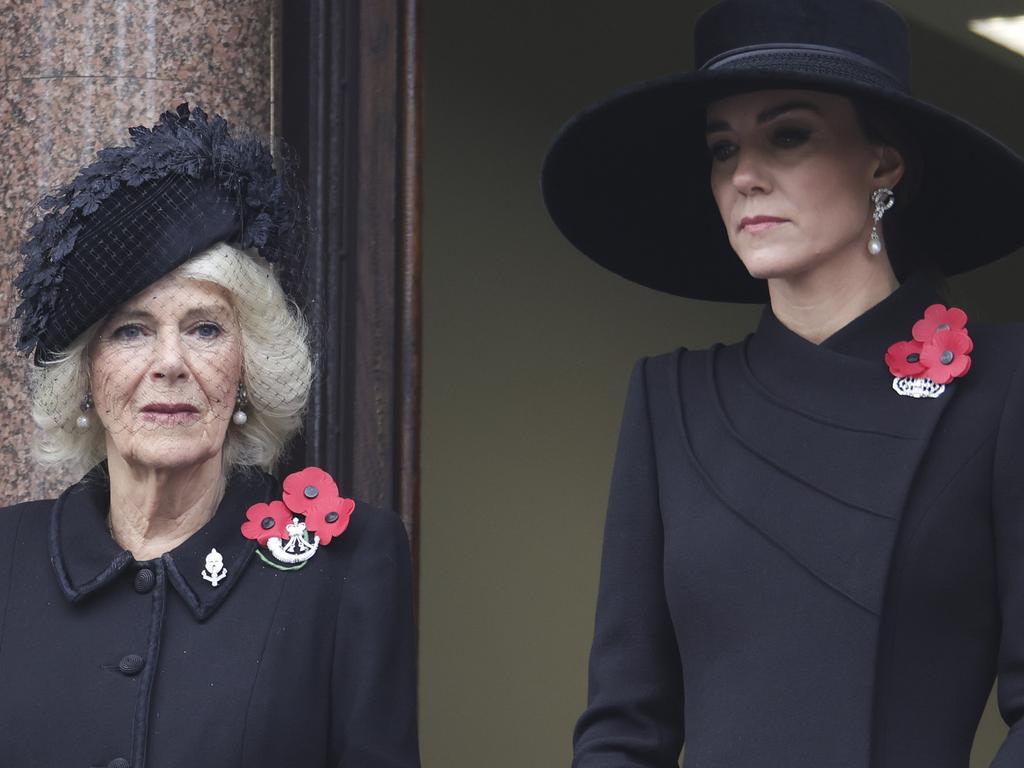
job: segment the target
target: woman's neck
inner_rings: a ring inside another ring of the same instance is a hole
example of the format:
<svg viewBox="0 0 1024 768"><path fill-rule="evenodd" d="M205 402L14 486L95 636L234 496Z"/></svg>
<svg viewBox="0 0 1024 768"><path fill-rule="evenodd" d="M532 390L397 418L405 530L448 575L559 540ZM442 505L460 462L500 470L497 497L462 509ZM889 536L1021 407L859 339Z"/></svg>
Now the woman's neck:
<svg viewBox="0 0 1024 768"><path fill-rule="evenodd" d="M793 332L817 345L890 295L899 285L885 251L875 257L847 259L834 259L800 275L768 279L768 285L772 311L778 320Z"/></svg>
<svg viewBox="0 0 1024 768"><path fill-rule="evenodd" d="M213 517L226 487L220 454L197 464L186 467L165 469L133 464L113 453L107 456L110 479L110 528L112 537L139 561L153 559L181 544Z"/></svg>

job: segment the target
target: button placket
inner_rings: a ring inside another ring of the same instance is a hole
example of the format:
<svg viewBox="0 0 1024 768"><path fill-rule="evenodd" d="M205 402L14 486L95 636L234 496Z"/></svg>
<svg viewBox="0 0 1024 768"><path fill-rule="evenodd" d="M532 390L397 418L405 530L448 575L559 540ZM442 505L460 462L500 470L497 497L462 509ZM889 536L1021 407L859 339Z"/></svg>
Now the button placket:
<svg viewBox="0 0 1024 768"><path fill-rule="evenodd" d="M130 760L134 765L144 766L148 739L150 706L163 626L167 588L166 573L162 560L157 560L140 569L136 574L134 584L136 590L141 593L152 593L152 603L147 645L142 654L130 653L122 657L118 664L118 670L126 676L138 678L137 702ZM119 758L125 761L115 768L130 768L129 759Z"/></svg>

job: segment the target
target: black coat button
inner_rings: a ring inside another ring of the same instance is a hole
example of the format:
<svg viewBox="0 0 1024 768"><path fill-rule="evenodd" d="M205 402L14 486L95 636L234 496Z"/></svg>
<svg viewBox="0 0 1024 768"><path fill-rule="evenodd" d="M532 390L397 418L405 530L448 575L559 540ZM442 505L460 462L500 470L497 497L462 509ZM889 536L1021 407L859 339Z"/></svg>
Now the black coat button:
<svg viewBox="0 0 1024 768"><path fill-rule="evenodd" d="M148 568L142 568L136 573L134 581L134 587L137 592L142 593L146 593L151 590L155 583L155 576L152 570Z"/></svg>
<svg viewBox="0 0 1024 768"><path fill-rule="evenodd" d="M108 763L108 768L130 768L130 764L128 760L122 757L119 757L112 760Z"/></svg>
<svg viewBox="0 0 1024 768"><path fill-rule="evenodd" d="M125 656L119 661L118 668L121 673L130 676L134 675L141 671L145 663L143 657L137 654L130 654Z"/></svg>

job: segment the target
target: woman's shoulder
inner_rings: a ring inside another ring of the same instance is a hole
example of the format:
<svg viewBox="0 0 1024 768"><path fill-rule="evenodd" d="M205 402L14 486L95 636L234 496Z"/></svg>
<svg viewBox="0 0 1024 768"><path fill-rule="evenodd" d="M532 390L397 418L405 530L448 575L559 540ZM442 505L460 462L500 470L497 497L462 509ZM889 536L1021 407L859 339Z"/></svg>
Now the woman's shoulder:
<svg viewBox="0 0 1024 768"><path fill-rule="evenodd" d="M969 327L969 332L975 343L976 349L980 341L989 346L999 345L1002 349L1016 351L1019 357L1024 351L1024 322L1008 322L1002 323L980 322L976 323L972 322Z"/></svg>
<svg viewBox="0 0 1024 768"><path fill-rule="evenodd" d="M10 530L10 523L23 518L46 519L54 503L55 499L42 499L40 500L30 500L19 502L0 508L0 520L7 530Z"/></svg>
<svg viewBox="0 0 1024 768"><path fill-rule="evenodd" d="M358 538L361 544L369 546L389 546L397 542L407 546L409 541L406 528L400 516L393 509L354 499L354 507L350 518L349 529L352 538Z"/></svg>
<svg viewBox="0 0 1024 768"><path fill-rule="evenodd" d="M0 528L7 532L6 538L7 546L0 542L0 563L9 562L18 548L29 542L46 542L54 499L44 499L42 500L31 500L20 502L0 508Z"/></svg>
<svg viewBox="0 0 1024 768"><path fill-rule="evenodd" d="M996 323L979 323L970 324L969 330L973 346L971 352L972 378L999 381L1007 380L1015 371L1024 368L1024 323L1020 322Z"/></svg>
<svg viewBox="0 0 1024 768"><path fill-rule="evenodd" d="M708 359L719 353L729 354L742 346L742 342L730 344L715 344L708 347L696 348L681 346L666 352L639 358L634 362L631 379L631 389L641 382L646 385L649 394L658 389L674 391L678 388L681 372L684 367L699 367L707 364Z"/></svg>

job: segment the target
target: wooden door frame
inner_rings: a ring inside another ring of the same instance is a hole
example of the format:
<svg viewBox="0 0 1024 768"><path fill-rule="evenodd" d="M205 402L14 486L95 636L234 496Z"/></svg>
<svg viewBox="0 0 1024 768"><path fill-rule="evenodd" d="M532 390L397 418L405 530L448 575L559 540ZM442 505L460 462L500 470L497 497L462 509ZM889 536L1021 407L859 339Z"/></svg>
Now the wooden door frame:
<svg viewBox="0 0 1024 768"><path fill-rule="evenodd" d="M282 138L295 150L308 195L311 229L303 291L320 324L320 374L312 392L304 434L291 450L289 466L315 464L336 471L344 493L398 511L411 538L415 573L418 563L421 342L421 107L418 0L278 0L279 55L274 121Z"/></svg>

